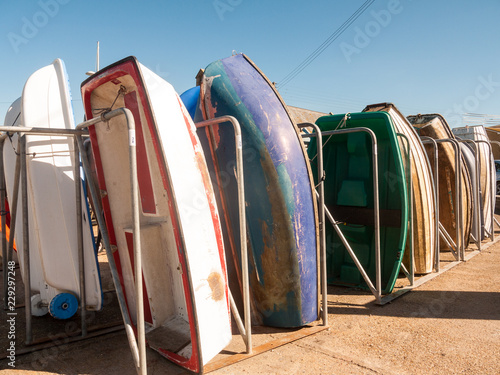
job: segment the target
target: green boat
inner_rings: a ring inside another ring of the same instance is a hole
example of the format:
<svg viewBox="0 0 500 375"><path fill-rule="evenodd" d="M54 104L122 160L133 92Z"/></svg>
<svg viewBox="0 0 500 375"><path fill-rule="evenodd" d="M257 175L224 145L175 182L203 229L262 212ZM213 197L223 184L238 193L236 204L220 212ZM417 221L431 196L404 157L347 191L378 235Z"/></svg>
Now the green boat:
<svg viewBox="0 0 500 375"><path fill-rule="evenodd" d="M374 196L371 137L365 131L356 133L327 135L323 135L323 155L325 175L325 204L352 248L362 266L374 284L376 275L375 246ZM381 286L383 294L391 293L399 273L408 233L409 211L409 202L404 165L393 122L386 112L367 112L326 116L319 118L316 122L322 132L333 130L363 127L371 129L376 134L378 151L378 161L381 268ZM346 249L331 223L327 222L325 226L327 245L327 272L329 284L342 285L367 288L365 281ZM312 165L312 170L316 172L317 152L316 142L310 142L308 152Z"/></svg>

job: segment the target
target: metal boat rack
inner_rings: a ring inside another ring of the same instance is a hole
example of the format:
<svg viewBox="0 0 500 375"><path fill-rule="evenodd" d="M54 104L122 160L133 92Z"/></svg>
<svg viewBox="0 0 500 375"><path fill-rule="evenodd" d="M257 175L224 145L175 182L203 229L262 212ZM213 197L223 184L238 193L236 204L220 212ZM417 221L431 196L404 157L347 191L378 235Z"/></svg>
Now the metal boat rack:
<svg viewBox="0 0 500 375"><path fill-rule="evenodd" d="M455 261L448 263L443 267L440 266L440 259L439 242L437 248L435 262L435 271L421 277L414 283L410 283L410 285L384 297L384 302L389 302L403 294L427 282L454 267L464 261L467 261L481 252L482 246L481 236L477 239L472 236L470 238L478 248L470 253L466 255L463 229L461 221L457 221L457 240L460 245L457 245L438 220L439 227L439 236L445 240L455 258ZM455 139L450 139L434 140L428 137L421 137L423 143L429 143L433 145L435 151L434 156L434 162L438 161L438 154L437 145L440 143L451 143L455 150L455 169L461 171L461 151L459 146L460 142L471 143L473 146L473 151L476 156L477 148L476 142L483 142L489 145L488 141L475 141ZM479 183L480 179L479 174L479 170L480 162L479 158L476 158L476 175L470 177L476 182L477 189L473 190L474 200L479 202L479 196L480 188ZM478 204L474 206L473 214L476 218L477 232L480 233L480 208ZM437 164L435 164L434 190L438 198L438 193ZM459 212L463 214L463 209L461 200L457 199L455 209ZM490 230L485 231L494 243L494 230L493 223ZM494 196L490 202L492 209L492 216L496 224L500 227L500 225L493 215L493 209L495 202ZM439 217L439 200L436 200L436 213L438 219ZM457 195L462 194L457 185ZM460 188L461 190L461 182L459 182ZM438 241L440 237L436 236Z"/></svg>
<svg viewBox="0 0 500 375"><path fill-rule="evenodd" d="M0 151L3 151L3 146L8 133L19 133L18 143L19 143L14 180L11 217L12 221L10 230L9 249L6 249L6 228L5 215L1 215L2 235L2 248L4 283L4 308L7 303L7 276L6 267L12 259L13 244L14 240L18 193L20 188L21 193L23 216L23 277L25 300L26 345L33 345L32 324L30 271L29 250L28 196L27 192L26 153L26 134L67 136L74 138L74 157L75 163L74 174L76 197L79 262L80 303L79 308L81 319L81 339L88 336L86 317L85 284L85 278L83 256L83 239L81 215L81 198L80 154L87 178L91 178L89 164L84 152L82 136L88 135L87 127L101 123L105 123L114 117L124 115L127 120L129 143L129 153L131 168L130 175L132 186L132 203L134 215L134 228L136 232L134 248L135 252L136 285L142 285L142 272L136 272L142 268L141 260L140 234L138 208L139 204L138 197L137 168L135 148L135 128L133 116L128 109L120 108L93 119L79 124L76 129L29 128L20 126L4 126L0 128L3 133L0 139ZM109 239L100 208L94 212L102 233L109 264L128 338L132 351L138 372L145 374L146 367L145 354L144 326L142 302L142 287L136 287L136 293L138 304L138 345L136 340L126 305L118 274L109 243ZM5 183L3 163L3 152L0 152L0 203L2 212L5 212ZM90 191L96 205L100 204L94 185L89 183Z"/></svg>
<svg viewBox="0 0 500 375"><path fill-rule="evenodd" d="M380 279L380 249L378 211L379 213L378 200L377 198L375 208L375 223L376 231L375 248L376 266L375 287L360 263L348 242L343 235L333 216L324 205L323 182L326 176L323 167L322 136L355 132L364 132L370 134L372 142L372 148L374 184L374 191L378 197L377 162L377 144L375 135L368 128L355 128L321 132L315 123L300 123L299 128L312 128L316 131L302 134L303 138L317 138L318 180L321 191L318 195L319 205L323 205L323 210L320 210L320 228L324 237L325 218L324 213L336 231L376 300L377 305L387 303L419 286L461 262L469 259L477 253L466 256L464 242L464 229L461 221L457 220L457 233L454 240L439 221L438 175L438 144L445 143L451 144L455 151L455 167L458 172L462 170L461 150L458 141L454 139L435 140L428 137L422 137L422 143L431 144L433 148L434 175L430 177L435 192L436 240L436 249L434 261L434 272L421 277L415 282L414 265L414 252L412 219L413 215L413 196L411 178L411 159L408 139L406 139L406 172L411 211L409 217L410 269L406 270L403 264L401 269L409 281L409 285L405 286L385 296L381 296ZM440 238L442 238L448 246L456 261L443 268L440 267ZM457 199L454 203L458 217L462 217L463 209L461 200ZM456 193L459 197L461 193L461 173L456 173ZM481 239L470 238L478 246L478 253L481 249ZM323 258L322 263L326 274L326 251L322 251ZM486 232L493 242L493 227L492 227ZM479 183L479 168L475 168L478 173L471 177ZM473 213L477 219L480 214L480 208L476 207ZM479 184L475 184L478 188L473 193L478 201ZM406 138L402 133L396 135L401 138ZM496 224L500 227L500 223L493 217ZM495 203L493 197L491 203L493 208ZM475 141L488 143L491 151L491 145L486 141ZM481 163L476 157L476 164ZM463 141L470 143L476 143L473 141Z"/></svg>
<svg viewBox="0 0 500 375"><path fill-rule="evenodd" d="M115 331L123 328L120 323L89 331L87 324L87 314L85 287L85 271L84 266L82 220L81 210L82 206L80 162L79 146L83 146L82 137L89 133L83 128L102 121L106 121L113 117L124 114L131 118L133 128L133 117L121 108L100 117L83 123L76 129L56 129L37 127L29 128L21 126L0 126L0 141L0 199L2 238L1 242L3 263L3 287L4 309L7 309L8 293L8 275L7 268L13 258L13 248L16 226L16 221L19 193L21 193L23 223L23 269L24 299L26 336L24 345L32 347L18 351L18 354L26 353L37 350L66 343ZM45 338L33 339L32 322L30 258L27 179L26 158L26 134L34 134L44 136L55 135L74 139L74 148L68 152L74 153L74 174L76 198L77 231L79 262L79 275L80 295L79 308L81 320L79 338L76 331L73 336L66 333ZM5 208L6 192L6 187L4 170L3 149L8 135L14 133L18 133L18 147L14 177L14 183L11 207L11 222L9 244L7 249ZM121 304L123 297L123 293L117 293ZM8 312L7 314L17 315L17 312ZM23 306L16 306L16 309ZM107 252L110 247L106 247ZM111 270L113 275L113 266Z"/></svg>
<svg viewBox="0 0 500 375"><path fill-rule="evenodd" d="M81 211L81 184L80 167L83 167L84 174L89 181L89 193L96 206L94 214L97 221L106 253L129 344L133 357L137 373L143 375L147 373L144 316L141 263L141 252L139 214L139 197L137 175L137 164L135 148L135 122L132 114L127 108L119 108L77 125L76 129L27 128L20 126L6 126L0 127L0 196L1 212L5 212L5 183L3 163L3 146L8 133L19 133L19 148L16 162L15 181L11 212L11 223L9 245L7 250L6 225L5 215L1 215L2 235L2 247L4 284L4 307L7 308L7 266L12 258L17 206L18 192L21 191L23 215L23 280L25 285L26 345L34 345L32 331L30 270L29 269L29 246L28 203L26 165L26 134L67 136L74 138L74 145L76 204ZM90 166L83 143L83 137L88 135L88 127L108 124L110 119L117 116L125 116L129 140L129 155L134 237L135 297L137 304L137 315L136 336L112 253L109 236L103 216L99 194L91 180ZM199 128L230 122L234 128L235 140L241 251L242 257L243 320L229 290L229 295L232 313L246 347L246 355L252 355L252 341L247 249L241 129L237 120L230 115L205 121L194 124ZM96 332L89 333L87 329L85 295L85 279L83 259L83 236L80 210L78 225L79 234L80 294L81 336L65 340L65 343L94 336ZM57 345L61 341L46 343L51 339L37 340L46 344L36 345L40 348ZM292 339L317 332L316 326L308 333L295 333ZM325 303L322 320L323 326L327 326L327 311ZM113 328L106 327L103 331L110 332ZM259 347L256 354L266 350ZM326 301L326 287L323 296ZM326 271L324 282L326 286Z"/></svg>
<svg viewBox="0 0 500 375"><path fill-rule="evenodd" d="M480 221L481 223L481 212L480 205L476 205L476 222L478 226L477 231L479 238L476 239L472 237L473 241L477 246L479 251L481 251L481 245L483 233L484 230L485 238L490 238L493 243L494 239L494 224L496 223L500 229L500 224L494 216L495 203L496 197L496 185L495 187L495 194L491 194L490 205L492 220L489 228L481 228ZM480 182L481 158L477 157L479 150L478 144L484 144L488 147L490 155L493 155L491 143L494 143L500 145L500 143L496 141L474 140L464 139L457 137L457 141L460 143L470 144L475 158L476 170L475 180L477 189L474 190L475 198L475 202L479 202L481 189Z"/></svg>
<svg viewBox="0 0 500 375"><path fill-rule="evenodd" d="M420 137L423 144L429 144L433 147L434 177L435 207L436 221L436 233L439 234L436 238L436 249L434 267L436 271L440 271L440 246L439 237L448 245L449 249L457 261L464 259L464 231L461 219L456 221L457 228L456 233L456 237L454 240L451 236L440 222L439 207L440 200L439 193L439 168L438 164L439 156L439 150L438 145L444 143L449 143L454 148L455 154L455 158L454 162L455 170L460 172L455 173L455 196L458 197L461 195L462 183L461 173L462 169L461 151L458 142L454 139L442 139L438 140L425 136ZM455 199L454 206L454 211L459 219L463 217L463 207L461 199Z"/></svg>
<svg viewBox="0 0 500 375"><path fill-rule="evenodd" d="M23 222L23 276L25 300L24 304L26 315L26 345L32 344L31 294L29 244L28 202L26 164L26 134L53 135L73 137L79 134L78 130L71 130L40 128L34 128L2 126L0 131L4 133L0 137L0 200L2 236L3 280L4 289L3 293L4 301L4 309L7 309L8 293L8 277L7 267L12 260L19 191L21 191ZM18 154L16 160L11 216L12 220L10 231L9 246L7 250L5 207L6 187L4 171L3 152L4 144L8 133L19 133L18 144ZM81 213L81 186L79 160L74 171L75 175L75 185L76 193L78 242L80 286L81 331L83 336L87 335L85 292L84 287L83 240Z"/></svg>
<svg viewBox="0 0 500 375"><path fill-rule="evenodd" d="M111 251L108 232L102 216L100 206L96 211L96 216L102 236L117 293L119 297L120 306L137 372L144 375L147 373L145 342L144 313L142 290L141 253L137 170L135 147L135 126L133 116L128 109L122 108L111 112L92 123L86 122L78 125L77 129L108 121L117 110L116 115L125 114L127 121L129 139L130 175L132 186L131 194L133 195L132 208L134 219L134 242L135 273L136 277L135 284L135 296L137 303L137 341L135 336L116 268ZM215 119L204 121L196 124L197 128L228 122L232 124L235 136L237 180L238 188L238 199L240 223L240 235L242 266L242 277L244 313L244 322L240 316L238 310L230 292L231 309L241 335L245 343L247 355L252 352L251 324L250 309L247 255L243 168L241 129L237 120L229 115ZM77 136L77 140L82 156L83 165L86 175L90 176L90 165L83 151L83 142L81 136ZM93 201L100 205L100 201L92 183L90 183L90 191Z"/></svg>
<svg viewBox="0 0 500 375"><path fill-rule="evenodd" d="M320 212L320 226L322 238L322 272L324 272L324 279L326 284L326 246L324 238L325 216L327 217L359 271L378 304L385 304L387 296L382 297L381 276L381 260L379 220L380 214L378 186L379 187L378 179L377 140L376 136L372 130L362 127L321 132L318 126L312 123L302 123L297 125L300 128L313 128L316 132L302 134L302 138L316 138L317 143L318 175L318 186L320 190L317 194L319 200ZM336 220L324 203L324 191L323 183L326 177L325 171L323 169L323 146L322 137L349 133L366 133L370 138L372 145L373 191L374 189L374 215L375 237L375 282L373 282L352 249L352 248L340 229ZM412 213L410 212L408 223L410 228L409 232L410 248L410 270L406 270L403 265L402 270L412 285L413 284L414 272L413 251L412 220L411 222ZM409 147L406 157L406 167L411 165ZM411 172L406 168L406 172L408 177L407 182L411 189ZM397 135L401 137L407 142L406 136L399 134ZM326 285L323 287L326 291Z"/></svg>

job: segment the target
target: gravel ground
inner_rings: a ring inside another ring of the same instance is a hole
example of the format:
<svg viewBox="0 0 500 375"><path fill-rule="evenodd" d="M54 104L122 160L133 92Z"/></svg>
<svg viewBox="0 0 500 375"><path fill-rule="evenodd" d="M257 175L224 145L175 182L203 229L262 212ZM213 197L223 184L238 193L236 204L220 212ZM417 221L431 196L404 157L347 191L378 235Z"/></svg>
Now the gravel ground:
<svg viewBox="0 0 500 375"><path fill-rule="evenodd" d="M500 242L496 242L466 262L461 263L387 305L381 306L375 304L373 297L365 292L339 288L330 288L328 298L329 325L328 329L246 359L233 365L215 370L211 374L472 374L500 374ZM8 359L0 360L1 374L88 374L119 375L136 374L124 331L120 331L94 338L17 356L14 369L8 368ZM148 374L185 374L182 369L171 364L153 351L148 349ZM288 334L257 329L253 337L254 347ZM5 326L0 326L0 343L6 336ZM2 323L7 319L3 311ZM237 336L233 341L241 340Z"/></svg>

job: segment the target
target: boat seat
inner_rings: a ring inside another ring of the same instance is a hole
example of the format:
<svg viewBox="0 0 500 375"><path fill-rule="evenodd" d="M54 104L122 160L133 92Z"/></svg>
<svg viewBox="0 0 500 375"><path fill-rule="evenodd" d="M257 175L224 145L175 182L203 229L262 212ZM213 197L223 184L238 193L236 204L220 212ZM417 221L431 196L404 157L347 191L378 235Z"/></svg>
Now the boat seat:
<svg viewBox="0 0 500 375"><path fill-rule="evenodd" d="M337 205L345 206L366 207L367 205L367 195L364 181L356 180L344 180L339 191L337 198Z"/></svg>
<svg viewBox="0 0 500 375"><path fill-rule="evenodd" d="M347 138L347 151L349 155L348 175L349 179L364 180L371 180L371 158L370 147L367 142L367 136L363 133L350 133Z"/></svg>

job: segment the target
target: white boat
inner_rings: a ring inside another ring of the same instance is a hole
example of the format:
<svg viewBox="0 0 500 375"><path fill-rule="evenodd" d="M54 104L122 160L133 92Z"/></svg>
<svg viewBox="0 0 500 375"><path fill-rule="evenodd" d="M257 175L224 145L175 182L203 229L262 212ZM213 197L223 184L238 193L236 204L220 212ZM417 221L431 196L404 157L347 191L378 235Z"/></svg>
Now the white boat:
<svg viewBox="0 0 500 375"><path fill-rule="evenodd" d="M468 170L469 174L471 177L471 205L472 209L471 222L471 230L470 234L476 239L481 239L481 231L482 233L481 224L482 221L480 213L476 216L476 204L482 205L476 202L476 196L473 192L478 190L475 175L476 177L476 159L474 154L472 145L465 143L461 142L460 145L462 155L465 162L464 164ZM480 193L477 197L479 201L481 200Z"/></svg>
<svg viewBox="0 0 500 375"><path fill-rule="evenodd" d="M32 295L32 314L39 316L48 312L56 318L65 319L71 317L78 309L80 298L80 283L74 166L73 137L27 134L26 138L29 223L30 274ZM15 101L8 111L5 122L5 126L19 126L58 129L71 129L75 127L68 80L63 61L57 58L53 63L33 73L26 82L21 98ZM82 217L85 281L86 309L91 310L99 310L102 306L102 294L99 271L86 199L82 199ZM4 147L4 160L8 199L13 196L15 159L18 146L17 133L12 133L10 139ZM21 266L23 266L24 249L23 245L22 206L20 197L18 200L15 237Z"/></svg>
<svg viewBox="0 0 500 375"><path fill-rule="evenodd" d="M469 126L457 128L453 128L452 130L456 137L465 140L469 140L476 141L477 148L479 153L480 175L480 187L482 211L482 238L491 236L493 226L493 217L495 208L496 182L496 174L491 145L485 129L481 124L476 126ZM476 159L479 157L476 154Z"/></svg>
<svg viewBox="0 0 500 375"><path fill-rule="evenodd" d="M232 340L226 267L221 229L215 199L206 164L193 122L176 92L170 84L141 64L133 57L128 57L100 71L82 83L82 96L88 120L107 110L123 107L130 109L134 116L139 189L143 284L144 288L144 314L147 344L169 360L194 372L202 372L205 364L222 350ZM112 248L116 248L114 258L133 324L137 324L134 284L134 268L131 193L128 133L125 118L120 116L89 128L105 218Z"/></svg>

